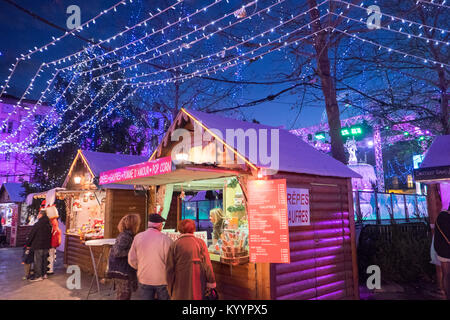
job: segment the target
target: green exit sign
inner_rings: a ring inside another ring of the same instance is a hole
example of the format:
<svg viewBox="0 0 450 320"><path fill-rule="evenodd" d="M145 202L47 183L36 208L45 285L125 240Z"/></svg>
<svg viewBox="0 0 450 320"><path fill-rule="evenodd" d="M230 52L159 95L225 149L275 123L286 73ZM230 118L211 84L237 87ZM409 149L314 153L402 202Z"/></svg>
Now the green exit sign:
<svg viewBox="0 0 450 320"><path fill-rule="evenodd" d="M355 127L346 128L342 128L341 131L341 135L345 137L346 136L358 136L362 134L363 134L363 132L362 127L358 126L353 126Z"/></svg>

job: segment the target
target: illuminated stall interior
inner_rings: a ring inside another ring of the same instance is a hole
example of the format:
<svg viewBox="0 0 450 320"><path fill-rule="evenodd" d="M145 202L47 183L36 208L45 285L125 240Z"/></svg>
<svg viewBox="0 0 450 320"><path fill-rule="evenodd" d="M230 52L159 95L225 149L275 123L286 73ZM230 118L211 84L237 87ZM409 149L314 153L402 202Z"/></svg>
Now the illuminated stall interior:
<svg viewBox="0 0 450 320"><path fill-rule="evenodd" d="M27 220L27 207L25 203L24 193L25 191L21 184L22 183L4 183L0 189L0 218L5 222L3 226L5 230L7 244L18 247L24 245L28 234L34 221ZM11 244L11 226L14 215L15 215L17 228L13 230L15 234L14 240Z"/></svg>
<svg viewBox="0 0 450 320"><path fill-rule="evenodd" d="M220 261L232 264L240 264L248 262L248 222L243 193L238 181L235 177L227 177L205 180L200 180L174 184L173 188L175 192L180 192L180 197L182 204L182 208L181 219L193 219L196 223L197 231L207 231L207 245L213 261ZM185 195L193 192L193 196Z"/></svg>

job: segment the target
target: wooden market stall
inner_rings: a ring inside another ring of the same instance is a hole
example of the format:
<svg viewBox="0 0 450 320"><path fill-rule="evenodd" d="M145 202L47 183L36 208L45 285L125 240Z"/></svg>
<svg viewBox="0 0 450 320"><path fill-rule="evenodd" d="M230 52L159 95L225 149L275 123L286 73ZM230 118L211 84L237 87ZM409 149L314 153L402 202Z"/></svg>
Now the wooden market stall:
<svg viewBox="0 0 450 320"><path fill-rule="evenodd" d="M359 299L351 178L361 177L343 164L313 148L296 136L285 130L226 118L210 114L182 109L172 124L161 143L148 162L105 172L100 175L100 184L112 183L149 186L149 212L158 212L168 220L165 229L173 229L181 218L180 207L186 192L213 190L223 195L223 201L221 208L223 227L207 242L216 277L218 291L222 299ZM277 235L282 248L278 249L277 244L267 243L264 233ZM261 220L262 210L275 210ZM300 198L305 210L299 212ZM218 218L211 218L215 229ZM244 142L256 137L261 141ZM274 192L269 192L272 185L277 186ZM262 207L259 202L269 204Z"/></svg>
<svg viewBox="0 0 450 320"><path fill-rule="evenodd" d="M56 197L65 201L66 211L66 227L64 251L64 265L77 265L85 272L94 273L89 248L83 243L87 240L105 238L115 238L118 234L117 226L121 218L127 214L139 214L142 219L141 230L144 230L146 203L145 195L139 194L134 190L133 186L108 184L103 186L98 185L98 179L100 172L106 169L110 170L116 168L141 162L148 159L145 157L97 152L79 150L71 165L61 190L56 191ZM99 277L104 277L107 263L106 255L99 263L100 267L98 271ZM92 247L97 263L101 252L102 247Z"/></svg>
<svg viewBox="0 0 450 320"><path fill-rule="evenodd" d="M450 201L450 135L446 135L442 136L437 136L428 150L419 168L414 170L414 175L415 181L427 184L427 197L428 211L430 219L430 223L434 224L436 218L440 211L448 209Z"/></svg>
<svg viewBox="0 0 450 320"><path fill-rule="evenodd" d="M437 136L428 150L419 168L414 170L414 177L416 182L420 182L427 185L427 201L429 220L433 235L435 222L439 213L450 208L450 135L446 135L442 136ZM436 266L437 274L441 273L440 266ZM439 275L437 278L442 279Z"/></svg>
<svg viewBox="0 0 450 320"><path fill-rule="evenodd" d="M0 189L0 217L5 219L6 224L2 227L5 229L6 237L6 243L13 247L20 247L25 245L27 236L32 227L26 219L27 217L26 207L24 195L25 190L20 183L4 183Z"/></svg>

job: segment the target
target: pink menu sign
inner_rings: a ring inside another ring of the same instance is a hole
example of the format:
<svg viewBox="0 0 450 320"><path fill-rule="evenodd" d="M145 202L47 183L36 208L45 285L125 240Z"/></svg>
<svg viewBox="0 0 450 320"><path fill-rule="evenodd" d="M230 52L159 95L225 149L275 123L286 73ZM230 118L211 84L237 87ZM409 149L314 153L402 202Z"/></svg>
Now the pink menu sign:
<svg viewBox="0 0 450 320"><path fill-rule="evenodd" d="M171 157L166 157L158 159L133 165L112 170L100 173L99 181L100 185L113 183L117 183L123 181L152 176L168 173L172 171L172 162Z"/></svg>

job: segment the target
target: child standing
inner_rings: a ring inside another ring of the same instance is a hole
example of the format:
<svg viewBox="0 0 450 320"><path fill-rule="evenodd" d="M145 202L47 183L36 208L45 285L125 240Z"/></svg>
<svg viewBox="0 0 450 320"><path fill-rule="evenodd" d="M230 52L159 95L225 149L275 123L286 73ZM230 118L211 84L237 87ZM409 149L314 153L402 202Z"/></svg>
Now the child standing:
<svg viewBox="0 0 450 320"><path fill-rule="evenodd" d="M22 263L24 266L24 271L25 273L23 278L21 279L26 280L30 279L31 271L31 266L33 262L34 258L34 255L32 249L25 246L24 246L23 250Z"/></svg>

